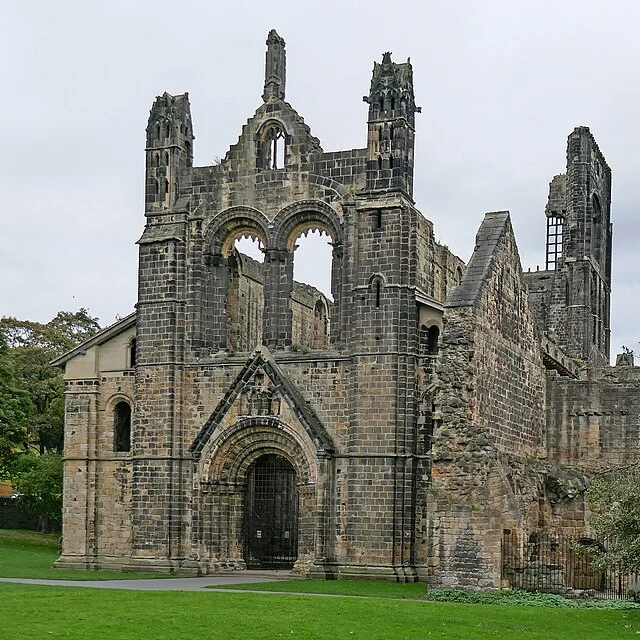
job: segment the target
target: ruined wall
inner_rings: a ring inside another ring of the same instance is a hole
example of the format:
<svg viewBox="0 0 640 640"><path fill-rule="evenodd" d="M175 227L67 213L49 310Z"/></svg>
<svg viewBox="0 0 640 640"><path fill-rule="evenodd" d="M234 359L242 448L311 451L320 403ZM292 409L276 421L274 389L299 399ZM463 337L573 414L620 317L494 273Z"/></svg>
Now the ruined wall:
<svg viewBox="0 0 640 640"><path fill-rule="evenodd" d="M518 459L536 454L543 428L544 375L512 230L507 213L486 214L477 236L475 249L460 286L449 297L445 305L444 327L437 369L437 389L435 398L432 485L427 524L434 583L448 586L495 587L499 585L500 542L504 528L522 527L530 504L536 501L536 485L519 480Z"/></svg>
<svg viewBox="0 0 640 640"><path fill-rule="evenodd" d="M547 430L546 447L550 459L589 472L595 472L620 465L638 458L640 451L640 367L628 366L617 366L600 369L592 380L575 380L550 374L548 379Z"/></svg>
<svg viewBox="0 0 640 640"><path fill-rule="evenodd" d="M416 249L417 265L416 282L423 292L437 301L444 302L448 293L452 291L454 287L460 284L465 267L464 262L452 253L448 247L439 243L435 240L432 223L420 214L416 217Z"/></svg>

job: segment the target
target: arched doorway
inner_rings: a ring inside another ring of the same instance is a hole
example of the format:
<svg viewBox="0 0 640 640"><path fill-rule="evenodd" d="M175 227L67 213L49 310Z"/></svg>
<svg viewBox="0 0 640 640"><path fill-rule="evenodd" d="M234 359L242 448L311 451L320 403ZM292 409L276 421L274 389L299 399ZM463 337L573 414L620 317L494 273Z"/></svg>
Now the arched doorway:
<svg viewBox="0 0 640 640"><path fill-rule="evenodd" d="M291 568L297 559L298 551L298 497L296 472L288 460L276 454L265 454L256 459L248 469L244 516L244 558L248 568Z"/></svg>

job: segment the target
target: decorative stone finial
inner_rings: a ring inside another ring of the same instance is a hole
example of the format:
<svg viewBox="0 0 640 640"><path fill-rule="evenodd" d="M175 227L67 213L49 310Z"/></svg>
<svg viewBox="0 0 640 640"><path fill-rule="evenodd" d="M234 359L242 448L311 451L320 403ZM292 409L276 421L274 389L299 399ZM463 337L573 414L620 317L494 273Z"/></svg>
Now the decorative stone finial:
<svg viewBox="0 0 640 640"><path fill-rule="evenodd" d="M265 70L265 80L263 98L265 102L271 99L276 99L283 100L285 96L286 70L286 64L285 41L281 38L273 28L269 33L267 40L266 39L267 48Z"/></svg>

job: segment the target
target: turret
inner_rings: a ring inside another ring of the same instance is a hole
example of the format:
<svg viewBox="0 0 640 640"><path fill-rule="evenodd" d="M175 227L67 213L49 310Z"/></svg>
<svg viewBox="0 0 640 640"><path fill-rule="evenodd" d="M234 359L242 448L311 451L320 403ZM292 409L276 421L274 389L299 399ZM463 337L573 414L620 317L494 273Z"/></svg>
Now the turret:
<svg viewBox="0 0 640 640"><path fill-rule="evenodd" d="M150 113L146 134L146 210L168 208L174 205L177 199L179 190L179 175L181 170L193 165L193 135L188 94L173 96L165 92L155 100Z"/></svg>
<svg viewBox="0 0 640 640"><path fill-rule="evenodd" d="M415 113L422 110L415 105L412 69L409 59L406 63L395 63L391 61L391 53L386 52L381 63L374 63L370 94L362 99L369 104L368 127L367 190L400 189L412 197L415 127Z"/></svg>

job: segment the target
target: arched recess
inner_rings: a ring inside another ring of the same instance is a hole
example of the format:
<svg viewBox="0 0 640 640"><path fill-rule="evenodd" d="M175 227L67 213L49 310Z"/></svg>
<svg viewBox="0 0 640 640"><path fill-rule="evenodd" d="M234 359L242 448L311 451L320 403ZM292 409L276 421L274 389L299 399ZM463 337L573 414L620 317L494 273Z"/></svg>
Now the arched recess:
<svg viewBox="0 0 640 640"><path fill-rule="evenodd" d="M270 118L265 122L261 124L256 134L256 165L258 169L269 170L283 169L286 165L290 137L287 132L284 123L274 118Z"/></svg>
<svg viewBox="0 0 640 640"><path fill-rule="evenodd" d="M313 341L312 348L317 350L327 348L329 341L329 308L326 299L323 297L318 297L315 302L314 309L313 336Z"/></svg>
<svg viewBox="0 0 640 640"><path fill-rule="evenodd" d="M113 452L127 453L131 451L132 422L133 404L130 398L119 393L108 400L106 408L107 421L110 421L112 426L112 442L110 448Z"/></svg>
<svg viewBox="0 0 640 640"><path fill-rule="evenodd" d="M269 245L269 222L261 212L249 207L233 207L222 212L214 218L205 231L203 241L203 266L201 335L202 345L208 353L224 350L245 352L251 350L262 341L264 294L264 275L261 265L254 264L255 260L241 254L234 248L237 239L250 238L265 250Z"/></svg>
<svg viewBox="0 0 640 640"><path fill-rule="evenodd" d="M273 222L273 250L267 253L267 262L270 267L269 276L265 284L265 307L267 335L267 345L283 347L293 344L314 349L314 317L316 296L320 293L315 287L296 287L293 278L295 252L299 238L311 232L325 233L331 247L331 266L327 275L333 302L326 300L329 310L331 333L325 346L338 344L340 340L341 326L343 255L343 226L342 219L335 209L323 201L307 200L294 203L279 211Z"/></svg>
<svg viewBox="0 0 640 640"><path fill-rule="evenodd" d="M315 555L315 533L318 527L318 498L316 491L320 463L314 454L312 443L306 441L292 428L275 418L255 418L241 420L211 440L202 456L199 466L197 529L201 536L196 542L201 556L209 559L210 563L220 562L226 566L245 566L247 546L246 534L256 535L256 530L247 531L246 500L251 470L263 456L277 456L283 458L295 472L297 508L297 561L303 563L310 561ZM207 527L206 523L216 523Z"/></svg>

